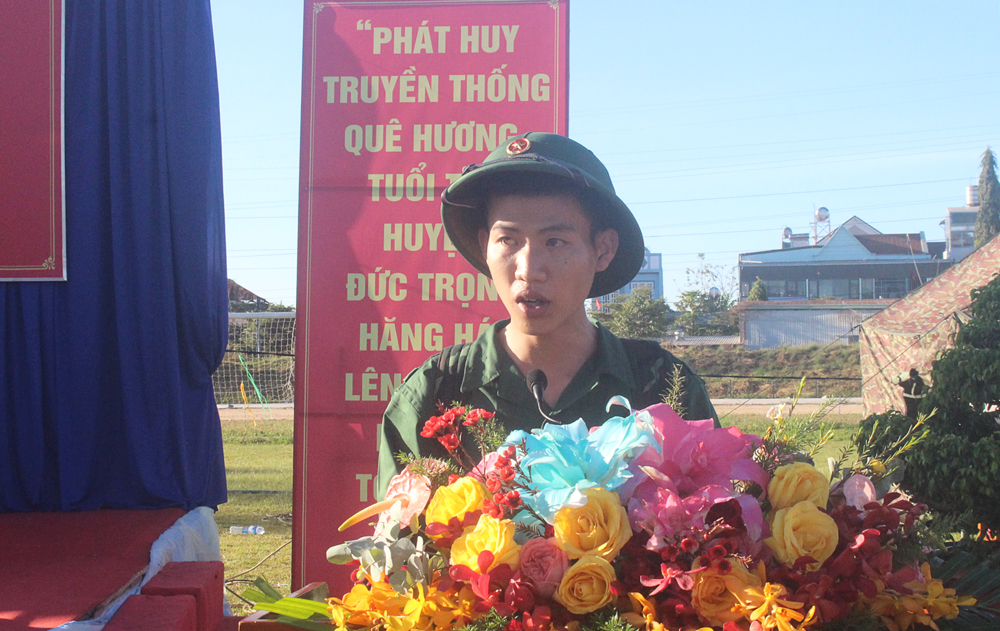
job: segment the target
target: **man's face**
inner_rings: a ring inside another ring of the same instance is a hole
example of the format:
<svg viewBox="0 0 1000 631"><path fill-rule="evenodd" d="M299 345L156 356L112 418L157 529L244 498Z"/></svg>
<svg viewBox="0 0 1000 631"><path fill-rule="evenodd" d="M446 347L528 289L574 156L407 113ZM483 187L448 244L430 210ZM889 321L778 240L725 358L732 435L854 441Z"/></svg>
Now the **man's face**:
<svg viewBox="0 0 1000 631"><path fill-rule="evenodd" d="M511 317L511 325L524 334L543 336L585 317L582 306L590 291L595 274L607 268L617 251L618 235L614 230L603 230L592 239L590 222L576 199L568 195L534 196L513 195L494 199L489 206L486 229L480 232L480 243L499 296Z"/></svg>

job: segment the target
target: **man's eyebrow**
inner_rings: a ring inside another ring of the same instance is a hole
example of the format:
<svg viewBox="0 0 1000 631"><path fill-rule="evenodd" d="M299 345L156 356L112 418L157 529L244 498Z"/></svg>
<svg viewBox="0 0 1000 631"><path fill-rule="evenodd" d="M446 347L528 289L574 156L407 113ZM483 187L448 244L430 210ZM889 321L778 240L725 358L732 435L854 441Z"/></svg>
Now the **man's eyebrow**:
<svg viewBox="0 0 1000 631"><path fill-rule="evenodd" d="M513 222L496 221L490 226L490 230L495 230L495 229L511 231L520 232L520 230L517 223Z"/></svg>
<svg viewBox="0 0 1000 631"><path fill-rule="evenodd" d="M557 223L545 226L539 229L540 233L561 232L572 232L577 230L576 226L570 223ZM491 230L497 229L515 232L521 232L522 230L517 222L509 222L497 221L491 226Z"/></svg>
<svg viewBox="0 0 1000 631"><path fill-rule="evenodd" d="M577 230L576 226L570 223L558 223L547 226L540 229L540 232L544 233L553 232L573 232Z"/></svg>

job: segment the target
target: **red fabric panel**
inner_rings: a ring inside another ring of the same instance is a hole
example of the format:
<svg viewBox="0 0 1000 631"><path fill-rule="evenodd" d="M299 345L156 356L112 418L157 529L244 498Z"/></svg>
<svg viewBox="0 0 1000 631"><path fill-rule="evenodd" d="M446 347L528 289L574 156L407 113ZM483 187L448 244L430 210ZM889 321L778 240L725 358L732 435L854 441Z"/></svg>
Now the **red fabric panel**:
<svg viewBox="0 0 1000 631"><path fill-rule="evenodd" d="M151 544L186 512L182 508L144 511L105 510L67 513L0 513L0 540L3 544L3 552L0 556L0 574L3 578L3 598L0 604L0 630L38 628L47 629L78 618L95 607L103 603L148 566Z"/></svg>

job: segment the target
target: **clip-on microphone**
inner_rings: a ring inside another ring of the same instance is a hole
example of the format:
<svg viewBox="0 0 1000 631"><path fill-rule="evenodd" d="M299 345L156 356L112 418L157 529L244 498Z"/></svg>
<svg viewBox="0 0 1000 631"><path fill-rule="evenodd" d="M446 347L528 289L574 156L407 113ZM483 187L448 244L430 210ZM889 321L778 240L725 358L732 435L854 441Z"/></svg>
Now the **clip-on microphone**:
<svg viewBox="0 0 1000 631"><path fill-rule="evenodd" d="M543 409L543 403L544 391L547 386L547 378L544 372L539 369L532 369L527 375L526 382L536 401L539 412L544 418L553 424L562 425L563 423L549 416Z"/></svg>

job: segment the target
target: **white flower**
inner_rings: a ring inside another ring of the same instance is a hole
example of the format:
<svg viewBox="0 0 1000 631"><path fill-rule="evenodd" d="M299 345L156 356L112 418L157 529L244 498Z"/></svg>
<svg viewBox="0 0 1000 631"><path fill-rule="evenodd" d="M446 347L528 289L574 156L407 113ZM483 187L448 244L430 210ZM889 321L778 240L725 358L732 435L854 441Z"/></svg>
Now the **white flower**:
<svg viewBox="0 0 1000 631"><path fill-rule="evenodd" d="M773 406L769 409L766 415L768 419L772 421L785 420L789 417L789 407L787 403Z"/></svg>

